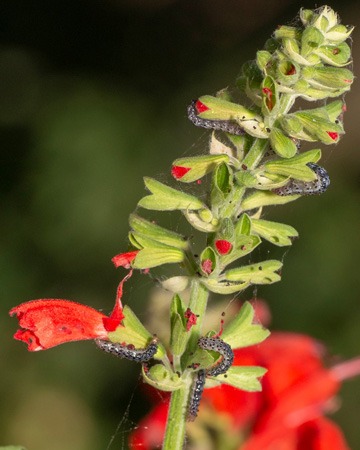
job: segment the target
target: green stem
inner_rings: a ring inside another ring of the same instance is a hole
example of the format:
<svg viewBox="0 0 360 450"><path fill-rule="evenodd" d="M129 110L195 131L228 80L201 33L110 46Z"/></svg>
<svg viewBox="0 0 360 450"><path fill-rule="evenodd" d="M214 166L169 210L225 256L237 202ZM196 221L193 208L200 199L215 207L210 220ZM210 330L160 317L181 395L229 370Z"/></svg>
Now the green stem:
<svg viewBox="0 0 360 450"><path fill-rule="evenodd" d="M266 150L269 143L269 139L256 139L245 157L242 162L243 165L247 166L247 169L254 169L260 162L264 156Z"/></svg>
<svg viewBox="0 0 360 450"><path fill-rule="evenodd" d="M188 382L180 389L173 392L171 398L167 421L167 426L162 448L162 450L182 450L184 445L185 435L185 428L188 402L191 386L191 379L189 378Z"/></svg>
<svg viewBox="0 0 360 450"><path fill-rule="evenodd" d="M170 406L165 435L162 450L179 450L183 449L185 437L185 427L187 414L187 410L191 389L192 379L191 374L184 379L184 386L180 389L173 392L171 396ZM189 307L193 313L198 316L196 324L191 328L187 351L183 360L186 361L190 354L196 349L198 340L201 334L202 325L206 310L209 295L209 291L201 284L199 279L194 277L191 283L191 289Z"/></svg>

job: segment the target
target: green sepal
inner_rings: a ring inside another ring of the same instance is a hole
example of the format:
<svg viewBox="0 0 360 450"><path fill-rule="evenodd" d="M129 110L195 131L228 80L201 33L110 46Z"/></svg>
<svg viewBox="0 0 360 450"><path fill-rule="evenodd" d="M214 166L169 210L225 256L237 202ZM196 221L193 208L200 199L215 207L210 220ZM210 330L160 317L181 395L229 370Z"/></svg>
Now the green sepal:
<svg viewBox="0 0 360 450"><path fill-rule="evenodd" d="M211 273L215 271L218 264L218 257L216 253L212 247L206 247L202 252L200 256L200 268L203 275L204 276L208 277ZM203 265L206 260L211 260L211 271L212 272L208 273L203 270Z"/></svg>
<svg viewBox="0 0 360 450"><path fill-rule="evenodd" d="M241 105L211 96L207 95L199 98L198 100L208 108L207 110L197 114L201 118L211 120L225 120L230 121L232 120L236 122L250 135L259 138L267 138L268 134L264 128L263 118L254 112Z"/></svg>
<svg viewBox="0 0 360 450"><path fill-rule="evenodd" d="M273 244L280 247L292 245L292 242L294 238L298 237L298 233L296 229L288 225L280 223L258 219L252 219L252 232L257 234L263 238L267 240Z"/></svg>
<svg viewBox="0 0 360 450"><path fill-rule="evenodd" d="M290 159L284 160L280 160L270 161L265 164L265 168L266 172L272 173L285 176L304 181L312 181L316 179L316 174L306 165L309 163L315 163L320 160L321 156L321 149L315 149L303 153Z"/></svg>
<svg viewBox="0 0 360 450"><path fill-rule="evenodd" d="M201 349L201 348L197 347L195 351L189 355L188 359L186 360L186 364L189 368L190 366L195 365L200 369L205 369L210 367L211 366L219 359L220 355L216 352Z"/></svg>
<svg viewBox="0 0 360 450"><path fill-rule="evenodd" d="M274 260L267 260L259 263L253 264L232 269L230 269L223 274L219 279L220 279L232 282L244 282L252 284L271 284L280 281L281 277L278 272L279 272L283 265L280 261Z"/></svg>
<svg viewBox="0 0 360 450"><path fill-rule="evenodd" d="M258 344L266 339L270 334L270 332L260 324L254 323L255 312L253 307L249 302L245 302L236 316L229 324L227 324L222 334L222 339L230 345L233 349L242 348Z"/></svg>
<svg viewBox="0 0 360 450"><path fill-rule="evenodd" d="M251 232L251 220L249 216L247 214L243 213L240 218L237 222L235 226L235 233L236 237L241 237L239 236L244 235L249 236Z"/></svg>
<svg viewBox="0 0 360 450"><path fill-rule="evenodd" d="M186 309L185 305L179 295L174 295L171 303L170 310L170 322L171 328L170 345L173 355L180 356L184 353L190 333L186 329L186 323L184 314Z"/></svg>
<svg viewBox="0 0 360 450"><path fill-rule="evenodd" d="M224 201L228 194L230 193L232 185L232 179L230 169L227 164L220 164L215 170L213 176L213 180L211 190L211 205L214 207L220 206Z"/></svg>
<svg viewBox="0 0 360 450"><path fill-rule="evenodd" d="M139 201L138 206L142 207L146 209L162 211L183 210L198 210L207 207L197 197L181 192L166 185L152 178L145 177L144 179L145 185L152 194L144 197Z"/></svg>
<svg viewBox="0 0 360 450"><path fill-rule="evenodd" d="M276 70L276 78L278 82L282 85L287 86L292 86L298 81L301 74L300 66L295 62L288 59L284 59L278 63Z"/></svg>
<svg viewBox="0 0 360 450"><path fill-rule="evenodd" d="M213 377L209 378L206 383L206 387L209 388L218 386L220 384L226 384L234 387L241 390L249 392L260 392L262 389L262 385L259 379L267 372L267 369L257 366L231 366L225 374L220 375L215 378Z"/></svg>
<svg viewBox="0 0 360 450"><path fill-rule="evenodd" d="M278 39L290 38L292 39L299 40L301 37L301 31L297 28L290 26L283 25L281 26L275 30L274 35L275 38Z"/></svg>
<svg viewBox="0 0 360 450"><path fill-rule="evenodd" d="M307 80L310 85L317 89L326 90L330 90L338 92L339 89L342 92L349 90L354 79L354 75L350 70L343 68L338 68L327 66L323 66L317 67L305 67L302 72L303 79Z"/></svg>
<svg viewBox="0 0 360 450"><path fill-rule="evenodd" d="M252 283L246 282L230 282L226 280L219 280L215 278L214 279L210 278L206 279L204 277L201 281L204 286L211 292L223 295L227 295L231 294L238 293L246 289Z"/></svg>
<svg viewBox="0 0 360 450"><path fill-rule="evenodd" d="M326 32L326 39L332 43L337 44L343 42L349 38L354 29L353 25L348 28L343 25L339 24L337 25L336 25Z"/></svg>
<svg viewBox="0 0 360 450"><path fill-rule="evenodd" d="M187 173L180 178L175 178L179 181L188 183L191 182L196 181L215 169L219 164L225 162L225 163L229 161L229 156L225 154L219 155L208 155L191 157L183 158L178 159L173 162L173 166L182 167L190 169Z"/></svg>
<svg viewBox="0 0 360 450"><path fill-rule="evenodd" d="M248 188L253 188L261 190L265 190L274 189L283 185L288 181L289 177L285 177L280 175L266 172L260 168L250 172L249 171L237 172L235 176L239 184L240 184Z"/></svg>
<svg viewBox="0 0 360 450"><path fill-rule="evenodd" d="M211 221L205 220L200 216L198 211L185 211L184 209L183 213L188 222L196 229L203 232L209 233L214 232L218 229L219 223L217 219L212 219ZM210 212L210 210L205 210L206 212Z"/></svg>
<svg viewBox="0 0 360 450"><path fill-rule="evenodd" d="M262 90L262 112L264 116L272 115L276 115L278 111L279 107L279 99L278 94L277 85L272 77L268 75L264 79L261 86ZM269 90L270 94L269 98L264 90Z"/></svg>
<svg viewBox="0 0 360 450"><path fill-rule="evenodd" d="M244 235L238 235L235 242L231 252L229 254L221 256L221 266L224 267L228 265L232 262L240 258L241 258L250 253L261 243L261 239L257 236L253 235L248 236Z"/></svg>
<svg viewBox="0 0 360 450"><path fill-rule="evenodd" d="M295 62L300 65L308 66L310 65L314 65L320 62L320 57L313 54L308 56L308 58L303 57L300 53L300 48L298 43L296 39L287 38L283 40L284 47L283 50L285 54L289 57L289 59Z"/></svg>
<svg viewBox="0 0 360 450"><path fill-rule="evenodd" d="M129 224L132 229L136 232L135 235L140 234L145 236L153 240L169 246L185 250L188 248L188 241L184 237L179 234L164 228L149 221L135 214L131 214L129 218Z"/></svg>
<svg viewBox="0 0 360 450"><path fill-rule="evenodd" d="M343 42L338 45L334 46L335 45L327 45L323 46L316 50L317 54L324 63L337 67L343 67L351 63L350 56L351 58L351 50L349 46L346 42Z"/></svg>
<svg viewBox="0 0 360 450"><path fill-rule="evenodd" d="M185 276L174 276L162 281L161 280L161 284L162 288L173 293L180 293L182 292L188 287L189 283L189 277Z"/></svg>
<svg viewBox="0 0 360 450"><path fill-rule="evenodd" d="M322 32L315 27L308 26L310 27L305 28L302 34L301 43L301 54L304 58L308 58L309 55L314 52L314 50L318 49L320 45L322 45L324 41L324 37Z"/></svg>
<svg viewBox="0 0 360 450"><path fill-rule="evenodd" d="M279 205L286 204L299 198L301 196L299 195L280 196L272 192L264 191L256 191L244 199L241 205L242 210L245 211L250 210L264 206L273 205Z"/></svg>
<svg viewBox="0 0 360 450"><path fill-rule="evenodd" d="M280 156L283 158L292 158L297 152L297 148L295 142L284 134L280 129L274 127L271 132L270 137L270 141L272 149Z"/></svg>
<svg viewBox="0 0 360 450"><path fill-rule="evenodd" d="M171 392L179 389L184 386L184 382L180 376L176 373L169 371L163 364L157 364L152 366L149 370L146 370L144 366L142 368L142 373L144 382L159 390L167 392Z"/></svg>
<svg viewBox="0 0 360 450"><path fill-rule="evenodd" d="M256 63L260 70L265 71L266 69L267 64L271 61L272 55L271 53L265 50L261 50L256 53Z"/></svg>
<svg viewBox="0 0 360 450"><path fill-rule="evenodd" d="M140 321L131 309L126 304L123 309L124 318L122 321L122 325L118 326L115 331L108 333L109 340L116 343L122 343L131 344L138 349L144 349L153 338L153 337ZM162 344L159 342L157 352L154 358L161 360L165 356L166 352Z"/></svg>
<svg viewBox="0 0 360 450"><path fill-rule="evenodd" d="M185 258L185 254L182 250L172 247L167 246L159 243L155 241L152 241L152 244L140 250L132 263L132 267L136 269L147 269L159 266L164 264L179 263L184 262Z"/></svg>

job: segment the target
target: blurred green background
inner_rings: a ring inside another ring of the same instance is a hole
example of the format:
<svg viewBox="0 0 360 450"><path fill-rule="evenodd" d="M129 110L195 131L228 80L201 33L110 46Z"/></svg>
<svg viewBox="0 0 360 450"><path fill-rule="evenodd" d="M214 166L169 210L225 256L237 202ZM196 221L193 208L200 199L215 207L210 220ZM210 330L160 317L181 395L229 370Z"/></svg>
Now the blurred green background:
<svg viewBox="0 0 360 450"><path fill-rule="evenodd" d="M191 125L186 116L186 107L191 99L233 84L243 62L252 58L278 24L291 22L301 6L314 7L312 2L287 1L153 0L54 1L4 0L0 8L0 92L1 188L1 277L2 281L1 324L0 444L22 444L30 450L105 450L116 433L109 450L126 449L126 436L149 406L142 394L137 365L103 355L91 342L72 343L47 352L29 353L22 344L11 339L17 323L8 317L8 309L24 301L44 297L75 299L108 313L111 309L120 273L115 272L110 260L113 255L127 249L128 216L144 193L142 179L143 175L158 176L167 172L172 160L187 153L204 151L209 134ZM273 314L273 328L309 333L325 342L331 354L347 358L360 354L360 322L358 256L360 252L360 165L359 148L360 86L356 83L347 98L346 134L338 146L324 148L323 163L331 175L331 187L325 196L304 199L271 212L268 216L296 226L301 236L286 255L282 283L258 290L258 296L267 299ZM360 450L360 383L360 379L345 383L341 393L342 407L333 417L341 424L353 450ZM135 275L127 285L124 299L146 320L146 303L154 282ZM359 1L336 1L330 5L339 12L345 24L360 25ZM359 32L357 28L353 35L355 67L360 59ZM285 253L270 248L259 250L262 258L281 256ZM248 299L253 293L249 291L242 297Z"/></svg>

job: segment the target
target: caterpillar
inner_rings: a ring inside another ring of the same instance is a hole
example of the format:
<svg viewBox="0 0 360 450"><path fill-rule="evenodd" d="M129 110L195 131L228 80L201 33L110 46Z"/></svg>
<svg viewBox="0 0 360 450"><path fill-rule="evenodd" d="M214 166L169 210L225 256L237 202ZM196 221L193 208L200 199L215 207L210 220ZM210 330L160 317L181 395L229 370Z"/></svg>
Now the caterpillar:
<svg viewBox="0 0 360 450"><path fill-rule="evenodd" d="M96 345L102 350L108 353L110 353L122 358L128 359L137 362L144 363L150 360L156 354L158 347L158 341L157 337L154 337L148 346L144 349L136 349L129 345L125 345L118 343L114 343L106 340L98 339L95 340Z"/></svg>
<svg viewBox="0 0 360 450"><path fill-rule="evenodd" d="M209 369L206 370L206 375L215 377L221 374L226 373L231 366L233 362L234 356L231 346L219 338L201 337L198 342L199 347L206 350L210 350L215 351L222 356L222 360Z"/></svg>
<svg viewBox="0 0 360 450"><path fill-rule="evenodd" d="M280 196L285 196L297 194L304 195L312 195L321 194L325 192L330 184L330 179L328 174L326 170L322 167L314 163L307 163L307 166L316 174L317 178L315 181L306 182L298 180L292 179L285 185L273 190L274 193Z"/></svg>
<svg viewBox="0 0 360 450"><path fill-rule="evenodd" d="M214 130L223 131L227 133L237 135L241 135L245 134L243 128L236 122L232 120L220 120L204 119L199 117L196 105L197 100L193 100L189 106L187 111L189 120L196 126Z"/></svg>
<svg viewBox="0 0 360 450"><path fill-rule="evenodd" d="M197 372L196 380L193 383L192 390L189 403L187 418L188 421L194 421L197 416L201 399L202 394L204 389L206 378L206 372L203 368Z"/></svg>

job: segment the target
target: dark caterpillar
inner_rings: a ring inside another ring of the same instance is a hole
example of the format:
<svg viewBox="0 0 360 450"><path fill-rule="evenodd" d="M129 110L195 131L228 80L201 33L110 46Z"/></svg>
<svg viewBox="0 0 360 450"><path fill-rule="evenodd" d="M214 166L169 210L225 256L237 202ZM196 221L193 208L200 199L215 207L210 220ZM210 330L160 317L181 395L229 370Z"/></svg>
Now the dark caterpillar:
<svg viewBox="0 0 360 450"><path fill-rule="evenodd" d="M158 340L155 336L148 346L144 349L136 349L129 345L125 345L118 343L114 343L106 340L98 339L95 340L96 345L102 350L108 353L114 354L119 357L142 363L148 362L156 354L158 347Z"/></svg>
<svg viewBox="0 0 360 450"><path fill-rule="evenodd" d="M296 195L312 195L321 194L326 191L330 184L330 179L328 174L326 170L322 167L314 163L307 163L307 166L317 175L317 179L314 181L307 182L291 179L286 185L279 188L273 190L274 193L280 196Z"/></svg>
<svg viewBox="0 0 360 450"><path fill-rule="evenodd" d="M197 100L193 100L189 106L187 111L188 113L188 117L192 123L196 126L201 127L208 129L223 131L230 134L239 135L244 135L245 133L241 126L236 122L232 120L220 120L204 119L199 117L197 112L196 105Z"/></svg>
<svg viewBox="0 0 360 450"><path fill-rule="evenodd" d="M202 394L204 389L206 378L206 373L204 369L202 369L197 372L197 376L194 382L193 382L191 395L188 409L187 420L190 421L194 421L197 416L201 399Z"/></svg>
<svg viewBox="0 0 360 450"><path fill-rule="evenodd" d="M199 347L206 350L210 350L215 351L222 356L222 360L210 369L206 370L206 375L214 377L227 372L227 371L231 366L233 362L234 356L231 346L219 338L201 337L198 342Z"/></svg>

